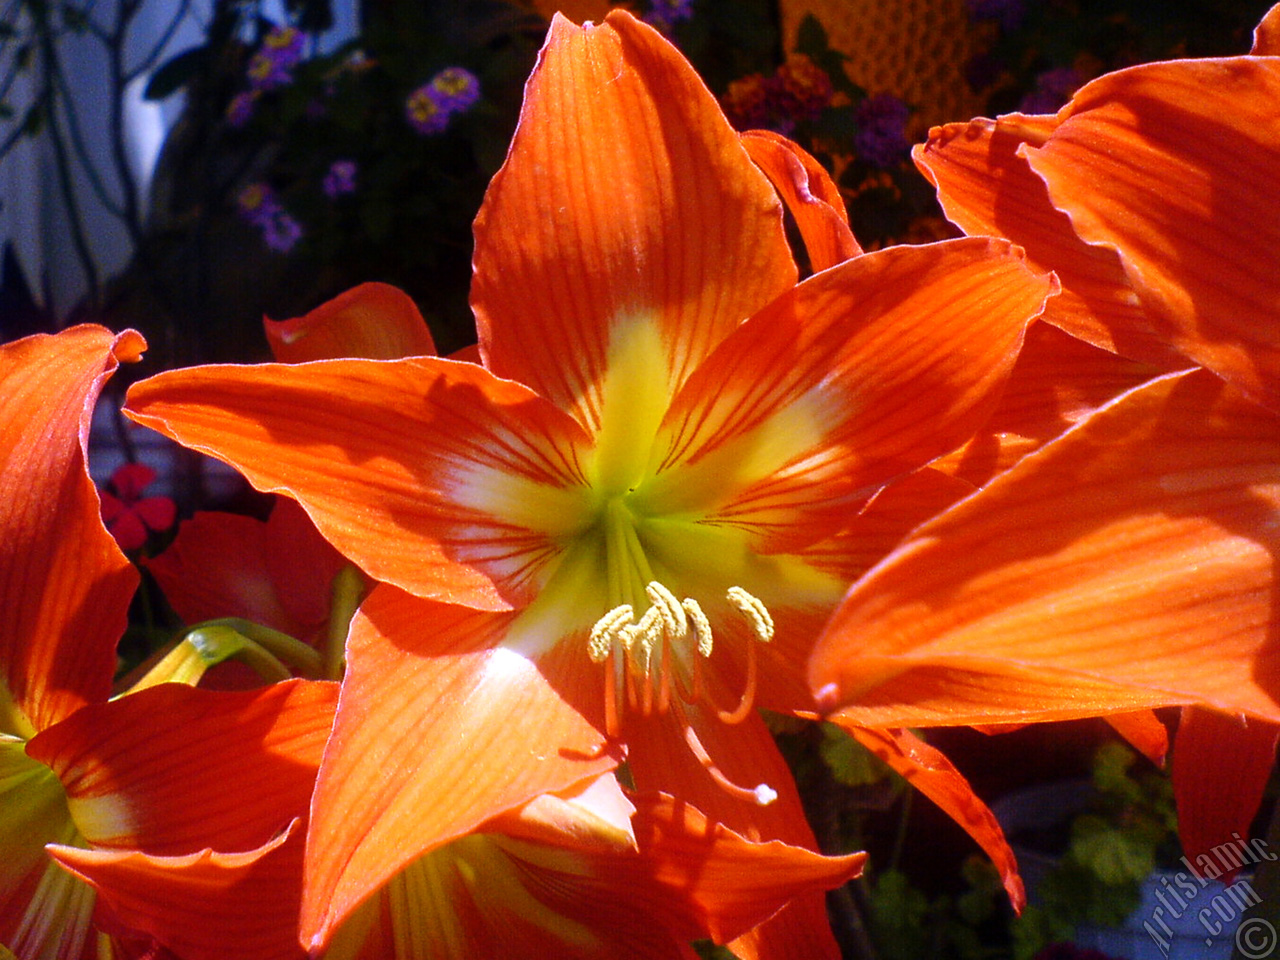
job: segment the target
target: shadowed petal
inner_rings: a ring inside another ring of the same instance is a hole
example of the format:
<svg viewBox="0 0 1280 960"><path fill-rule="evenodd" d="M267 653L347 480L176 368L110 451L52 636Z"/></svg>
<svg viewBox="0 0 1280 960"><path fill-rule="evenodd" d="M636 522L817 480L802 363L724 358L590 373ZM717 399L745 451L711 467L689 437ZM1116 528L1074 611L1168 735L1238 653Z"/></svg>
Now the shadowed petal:
<svg viewBox="0 0 1280 960"><path fill-rule="evenodd" d="M1026 895L1013 853L1006 840L1002 829L989 808L973 792L967 780L943 754L907 730L872 730L844 724L836 717L837 722L866 748L906 779L909 784L933 801L972 837L991 858L998 871L1015 911L1020 913L1026 902Z"/></svg>
<svg viewBox="0 0 1280 960"><path fill-rule="evenodd" d="M1090 343L1170 370L1181 366L1175 352L1153 334L1115 252L1088 245L1077 236L1067 215L1053 206L1043 181L1033 172L1023 155L1023 144L1041 145L1057 127L1057 118L1011 114L994 121L983 118L931 128L928 142L913 149L915 163L934 186L947 217L970 235L1004 236L1023 247L1034 269L1057 272L1063 292L1046 306L1045 320Z"/></svg>
<svg viewBox="0 0 1280 960"><path fill-rule="evenodd" d="M50 855L72 873L94 885L123 923L152 936L186 960L225 960L228 956L262 960L304 960L296 935L303 842L299 821L295 820L277 837L249 852L221 853L206 849L184 856L165 857L124 850L90 850L61 846L50 846Z"/></svg>
<svg viewBox="0 0 1280 960"><path fill-rule="evenodd" d="M1231 716L1195 707L1184 708L1175 739L1172 777L1177 806L1179 835L1186 857L1198 866L1199 858L1224 844L1238 848L1241 837L1247 837L1276 759L1276 749L1280 736L1280 725L1239 716ZM1218 870L1223 866L1209 858ZM1231 883L1229 875L1222 882Z"/></svg>
<svg viewBox="0 0 1280 960"><path fill-rule="evenodd" d="M279 321L264 318L264 329L276 360L285 363L344 358L395 359L411 356L435 356L436 350L427 325L410 297L398 288L382 283L365 283L351 289L303 316Z"/></svg>
<svg viewBox="0 0 1280 960"><path fill-rule="evenodd" d="M1061 115L1061 124L1043 147L1026 151L1031 168L1046 180L1054 205L1068 214L1080 238L1118 251L1128 278L1161 335L1187 356L1236 384L1256 399L1280 411L1280 326L1258 320L1280 314L1280 188L1280 113L1280 57L1239 57L1150 64L1106 75L1082 88Z"/></svg>
<svg viewBox="0 0 1280 960"><path fill-rule="evenodd" d="M675 388L721 339L745 318L793 284L797 275L782 228L781 207L767 180L754 165L714 99L684 59L659 33L617 10L602 24L579 28L557 17L527 88L521 117L506 163L493 180L475 224L476 249L472 298L484 361L498 375L521 381L592 427L600 422L599 386L613 339L634 320L659 324L668 377Z"/></svg>
<svg viewBox="0 0 1280 960"><path fill-rule="evenodd" d="M742 723L731 726L717 721L700 704L685 708L708 755L729 780L750 790L763 783L778 794L775 801L764 807L732 796L716 783L688 747L679 721L673 714L627 723L628 765L639 791L667 791L702 810L709 818L753 840L776 840L812 851L817 846L804 814L792 775L759 714L752 712ZM741 957L758 956L784 960L816 960L840 956L829 926L822 894L814 892L796 899L770 921L744 934L732 947Z"/></svg>
<svg viewBox="0 0 1280 960"><path fill-rule="evenodd" d="M603 750L602 737L574 704L566 702L532 661L496 645L513 616L436 604L382 585L372 593L353 622L347 648L348 667L334 731L322 765L312 807L302 925L303 943L321 947L344 918L410 860L476 828L480 823L539 794L553 792L613 768L618 761Z"/></svg>
<svg viewBox="0 0 1280 960"><path fill-rule="evenodd" d="M753 160L768 177L792 215L801 234L813 271L818 272L863 253L849 226L845 201L826 169L796 143L772 131L756 130L741 134L743 144Z"/></svg>
<svg viewBox="0 0 1280 960"><path fill-rule="evenodd" d="M133 330L116 336L102 327L84 325L53 335L34 336L0 347L0 731L28 737L71 713L83 703L106 699L115 667L115 647L125 626L127 606L138 582L136 573L103 525L97 494L84 463L92 412L99 391L120 362L136 362L146 344Z"/></svg>
<svg viewBox="0 0 1280 960"><path fill-rule="evenodd" d="M1276 511L1280 500L1280 436L1275 418L1211 375L1197 372L1164 377L1125 394L961 503L916 530L888 559L854 586L816 647L809 678L821 702L858 726L1061 719L1197 701L1279 722L1275 624ZM1144 637L1140 656L1134 656L1133 637Z"/></svg>
<svg viewBox="0 0 1280 960"><path fill-rule="evenodd" d="M257 847L306 812L337 699L337 684L294 680L245 692L206 691L179 684L161 684L102 705L89 705L28 743L28 755L52 768L64 785L71 814L84 837L96 846L139 849L160 856L188 854L209 846L229 852Z"/></svg>

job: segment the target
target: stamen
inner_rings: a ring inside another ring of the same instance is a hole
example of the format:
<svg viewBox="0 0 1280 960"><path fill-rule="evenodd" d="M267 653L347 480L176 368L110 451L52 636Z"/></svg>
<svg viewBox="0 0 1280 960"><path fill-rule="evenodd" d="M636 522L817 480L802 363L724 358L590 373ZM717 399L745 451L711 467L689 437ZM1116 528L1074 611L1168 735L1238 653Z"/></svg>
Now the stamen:
<svg viewBox="0 0 1280 960"><path fill-rule="evenodd" d="M732 711L726 711L716 708L717 716L723 723L732 725L740 723L748 717L753 707L758 677L758 661L755 644L747 643L747 676L744 689L737 707Z"/></svg>
<svg viewBox="0 0 1280 960"><path fill-rule="evenodd" d="M685 612L679 601L670 590L658 581L650 581L646 588L646 594L653 608L659 609L663 622L663 631L666 636L681 642L688 635L689 627Z"/></svg>
<svg viewBox="0 0 1280 960"><path fill-rule="evenodd" d="M620 639L620 632L634 620L634 611L630 604L622 604L607 612L593 625L589 638L588 652L592 662L601 663L609 656L614 641Z"/></svg>
<svg viewBox="0 0 1280 960"><path fill-rule="evenodd" d="M728 600L743 616L751 626L758 641L768 643L774 636L774 624L768 609L761 600L739 586L733 586L728 589L726 596Z"/></svg>
<svg viewBox="0 0 1280 960"><path fill-rule="evenodd" d="M704 657L709 657L712 651L712 632L708 618L697 602L691 598L686 598L682 603L683 610L688 614L696 640L696 647L699 654Z"/></svg>
<svg viewBox="0 0 1280 960"><path fill-rule="evenodd" d="M738 799L753 802L760 806L767 806L777 799L777 792L766 784L762 783L753 788L745 788L731 781L715 764L700 741L692 726L686 722L684 729L686 742L691 751L715 782L728 793Z"/></svg>

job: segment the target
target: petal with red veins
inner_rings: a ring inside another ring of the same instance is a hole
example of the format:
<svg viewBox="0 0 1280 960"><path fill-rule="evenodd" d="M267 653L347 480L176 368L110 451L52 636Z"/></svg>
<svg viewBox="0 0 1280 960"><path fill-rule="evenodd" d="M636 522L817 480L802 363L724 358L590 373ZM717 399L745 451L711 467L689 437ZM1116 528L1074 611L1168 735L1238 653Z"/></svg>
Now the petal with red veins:
<svg viewBox="0 0 1280 960"><path fill-rule="evenodd" d="M1068 214L1076 234L1086 242L1116 250L1129 280L1160 335L1187 356L1236 384L1256 399L1280 411L1280 327L1257 319L1276 316L1280 306L1275 277L1280 276L1280 125L1280 57L1237 57L1147 64L1103 76L1082 88L1061 115L1061 122L1044 146L1025 151L1031 168L1046 181L1054 205Z"/></svg>
<svg viewBox="0 0 1280 960"><path fill-rule="evenodd" d="M600 422L599 388L614 340L634 321L655 322L660 328L666 378L674 389L740 321L794 284L796 273L782 225L781 206L768 181L753 163L713 97L685 59L653 29L616 10L602 24L580 27L556 17L526 91L522 115L505 164L493 180L475 224L475 272L471 295L484 363L500 376L522 381L592 428Z"/></svg>
<svg viewBox="0 0 1280 960"><path fill-rule="evenodd" d="M331 725L337 697L337 684L295 680L245 692L208 691L179 684L161 684L104 704L90 705L36 737L26 746L29 756L49 766L62 782L73 819L86 839L98 847L138 849L161 856L188 854L206 847L228 851L254 849L307 811L318 765Z"/></svg>
<svg viewBox="0 0 1280 960"><path fill-rule="evenodd" d="M718 523L760 530L768 553L811 544L884 481L918 467L965 442L991 414L1021 346L1025 327L1039 314L1056 287L1052 279L1032 273L1008 242L975 237L919 247L898 247L860 256L812 277L744 324L694 374L668 410L652 458L656 475L634 499L641 509L660 516L696 509Z"/></svg>
<svg viewBox="0 0 1280 960"><path fill-rule="evenodd" d="M1033 268L1057 273L1063 292L1046 307L1045 320L1094 345L1161 366L1162 370L1178 369L1180 358L1153 334L1115 252L1088 245L1076 235L1068 216L1053 206L1043 181L1034 173L1024 157L1024 146L1042 144L1057 127L1058 118L1012 114L993 120L982 118L930 129L928 142L913 149L914 162L937 189L939 200L948 218L968 234L1003 236L1023 247Z"/></svg>
<svg viewBox="0 0 1280 960"><path fill-rule="evenodd" d="M103 385L120 362L136 362L146 344L133 330L116 335L99 326L83 325L56 334L29 337L0 347L0 730L27 737L66 716L85 703L107 698L115 665L115 648L125 626L128 604L139 580L136 573L102 523L98 495L86 469L86 449L93 407Z"/></svg>
<svg viewBox="0 0 1280 960"><path fill-rule="evenodd" d="M1280 501L1280 436L1275 417L1208 373L1167 375L1121 396L969 498L915 530L883 563L854 585L816 646L809 677L820 702L858 726L920 725L1061 719L1196 702L1280 722L1277 650L1273 641L1277 541L1275 518ZM1134 656L1133 637L1143 637L1141 656Z"/></svg>
<svg viewBox="0 0 1280 960"><path fill-rule="evenodd" d="M1235 870L1225 869L1212 858L1212 850L1237 848L1248 835L1275 763L1280 724L1189 707L1184 709L1175 740L1172 777L1178 815L1179 837L1187 859L1198 866L1203 858L1227 875L1222 882L1230 883Z"/></svg>
<svg viewBox="0 0 1280 960"><path fill-rule="evenodd" d="M334 731L321 768L312 808L302 926L304 943L320 948L354 909L409 861L476 828L480 823L541 793L557 791L613 768L618 761L605 750L602 737L582 713L599 714L599 704L578 704L576 692L563 690L531 660L497 645L514 615L473 610L420 599L385 585L372 592L353 622L347 648L348 668Z"/></svg>
<svg viewBox="0 0 1280 960"><path fill-rule="evenodd" d="M298 365L213 366L170 372L131 387L128 415L181 442L232 463L260 490L284 493L299 501L325 537L372 576L424 596L496 611L525 601L556 550L554 538L581 523L582 478L578 455L590 441L568 416L518 383L497 379L479 366L432 358L411 358L398 361L337 360Z"/></svg>

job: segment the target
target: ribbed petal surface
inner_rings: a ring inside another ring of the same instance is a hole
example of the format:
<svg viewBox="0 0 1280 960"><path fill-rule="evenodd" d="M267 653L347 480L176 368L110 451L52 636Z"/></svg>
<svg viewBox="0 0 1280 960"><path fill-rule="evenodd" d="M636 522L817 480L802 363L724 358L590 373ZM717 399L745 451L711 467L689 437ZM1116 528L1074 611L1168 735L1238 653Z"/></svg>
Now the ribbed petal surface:
<svg viewBox="0 0 1280 960"><path fill-rule="evenodd" d="M713 520L759 531L765 550L780 551L813 543L888 478L916 468L965 442L991 413L1016 358L1027 324L1041 312L1056 286L1051 279L1030 272L1019 252L1004 241L975 238L917 247L897 247L861 256L812 277L744 324L695 372L668 411L654 455L659 476L646 488L644 506L653 512L671 514L695 504Z"/></svg>
<svg viewBox="0 0 1280 960"><path fill-rule="evenodd" d="M509 609L509 597L524 599L554 548L549 539L564 516L577 520L575 493L563 489L581 480L577 451L589 441L569 417L519 384L498 379L474 364L427 358L396 361L345 360L296 365L212 366L161 374L130 389L128 411L132 417L182 442L233 464L259 489L287 494L300 502L327 539L374 577L418 594L486 609Z"/></svg>
<svg viewBox="0 0 1280 960"><path fill-rule="evenodd" d="M146 343L133 330L116 336L102 327L84 325L57 334L31 337L0 347L0 730L26 737L64 717L86 702L106 699L115 667L115 647L125 626L128 603L138 583L137 575L101 522L98 497L85 463L92 411L100 390L119 363L137 361Z"/></svg>
<svg viewBox="0 0 1280 960"><path fill-rule="evenodd" d="M1084 241L1117 250L1130 282L1157 325L1157 332L1184 354L1238 385L1253 397L1280 411L1280 327L1264 319L1280 316L1280 116L1280 57L1238 57L1150 64L1106 75L1082 88L1062 115L1062 123L1043 147L1026 152L1032 169L1045 179L1053 204L1068 214L1075 231Z"/></svg>
<svg viewBox="0 0 1280 960"><path fill-rule="evenodd" d="M73 817L84 837L96 846L135 849L162 856L190 854L209 846L222 851L245 851L259 846L307 811L316 772L332 722L337 696L337 684L294 680L250 692L211 691L164 683L101 705L90 705L28 743L28 754L51 767L63 783Z"/></svg>
<svg viewBox="0 0 1280 960"><path fill-rule="evenodd" d="M1213 857L1214 848L1237 849L1249 838L1250 829L1275 763L1280 724L1188 707L1183 710L1175 741L1172 777L1177 806L1179 839L1186 857L1199 867L1202 857L1229 875L1234 873ZM1231 883L1230 876L1223 876L1223 883ZM1245 859L1245 863L1255 862L1257 857Z"/></svg>
<svg viewBox="0 0 1280 960"><path fill-rule="evenodd" d="M556 17L537 66L526 87L524 109L505 165L495 176L475 224L476 250L472 296L485 363L496 373L525 383L592 427L600 421L599 387L611 342L633 320L653 320L660 325L669 381L676 387L729 331L795 282L795 268L782 229L781 206L767 180L752 163L715 100L682 56L659 33L617 10L602 24L582 28Z"/></svg>
<svg viewBox="0 0 1280 960"><path fill-rule="evenodd" d="M946 216L969 235L1003 236L1022 246L1035 269L1057 272L1063 292L1046 307L1045 319L1079 338L1109 350L1170 369L1178 368L1177 355L1152 333L1115 251L1090 246L1077 236L1067 215L1053 206L1043 181L1032 171L1024 156L1024 146L1042 144L1057 127L1057 118L1014 114L993 120L983 118L931 128L928 142L913 149L916 164L935 187Z"/></svg>
<svg viewBox="0 0 1280 960"><path fill-rule="evenodd" d="M888 559L854 586L816 648L809 675L820 701L856 725L971 723L1064 718L1202 701L1220 709L1280 721L1280 666L1273 642L1277 505L1280 501L1280 434L1275 417L1205 372L1167 376L1124 395L969 498L915 531Z"/></svg>
<svg viewBox="0 0 1280 960"><path fill-rule="evenodd" d="M343 918L409 861L471 830L484 821L543 792L553 792L613 768L618 761L603 750L603 738L581 712L585 706L569 702L536 665L518 654L495 646L512 616L428 602L383 585L375 590L353 622L347 650L348 667L334 732L323 762L312 809L302 927L304 944L323 945Z"/></svg>

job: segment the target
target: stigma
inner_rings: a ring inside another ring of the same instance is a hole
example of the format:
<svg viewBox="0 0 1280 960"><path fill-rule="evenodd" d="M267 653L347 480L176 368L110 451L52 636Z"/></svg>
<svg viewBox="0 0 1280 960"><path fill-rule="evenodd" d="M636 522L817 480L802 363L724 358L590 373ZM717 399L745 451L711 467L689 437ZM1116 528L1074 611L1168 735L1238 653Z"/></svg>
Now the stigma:
<svg viewBox="0 0 1280 960"><path fill-rule="evenodd" d="M711 624L700 604L693 598L678 599L670 589L654 579L644 587L649 605L637 619L633 605L626 603L614 607L596 621L588 637L588 654L592 662L605 664L605 732L610 739L619 739L624 708L643 717L672 712L680 719L688 747L708 773L728 793L762 806L772 803L777 794L766 783L750 789L731 782L710 758L685 714L681 702L692 704L710 697L703 688L701 662L712 655L714 640ZM774 636L774 623L765 603L740 586L731 586L726 593L726 600L746 624L755 642L746 644L746 683L738 704L729 710L709 703L723 723L736 724L746 719L753 709L758 673L757 643L768 643Z"/></svg>

